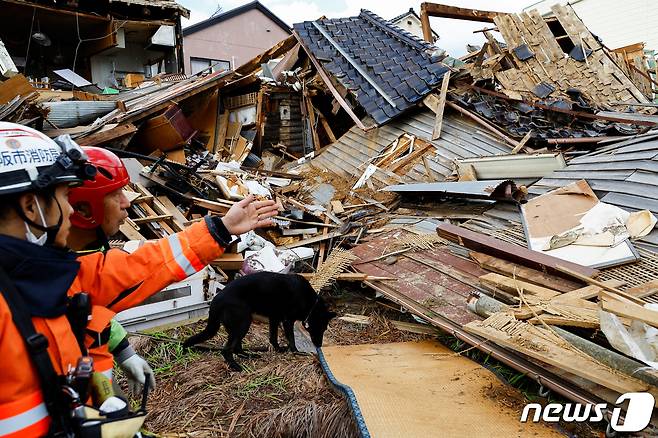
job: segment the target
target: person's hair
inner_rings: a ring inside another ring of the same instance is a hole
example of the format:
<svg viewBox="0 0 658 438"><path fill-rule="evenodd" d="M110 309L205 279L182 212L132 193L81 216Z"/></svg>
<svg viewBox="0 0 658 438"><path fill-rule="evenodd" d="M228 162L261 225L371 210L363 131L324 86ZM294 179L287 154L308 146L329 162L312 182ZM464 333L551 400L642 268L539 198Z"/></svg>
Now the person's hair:
<svg viewBox="0 0 658 438"><path fill-rule="evenodd" d="M7 220L10 214L10 212L15 211L21 197L27 193L25 192L18 193L14 193L5 195L0 195L0 222ZM33 193L40 195L42 199L45 199L45 204L41 207L47 210L52 207L55 195L55 187L53 186L41 191Z"/></svg>

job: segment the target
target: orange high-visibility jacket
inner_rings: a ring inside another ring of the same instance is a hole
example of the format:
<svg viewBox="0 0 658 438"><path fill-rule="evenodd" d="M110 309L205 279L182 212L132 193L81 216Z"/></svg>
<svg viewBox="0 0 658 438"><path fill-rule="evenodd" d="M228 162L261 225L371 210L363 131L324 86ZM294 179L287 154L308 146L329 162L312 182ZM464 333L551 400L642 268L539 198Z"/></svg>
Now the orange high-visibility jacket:
<svg viewBox="0 0 658 438"><path fill-rule="evenodd" d="M117 312L137 305L150 296L172 283L179 281L197 272L223 253L223 249L214 237L218 234L211 221L207 220L196 223L182 232L143 246L131 254L118 250L111 250L105 253L95 253L79 257L80 269L68 293L86 292L91 296L92 304ZM39 378L23 340L13 322L11 313L4 299L0 294L0 438L40 436L48 431L50 421L42 396ZM32 317L36 331L45 335L49 342L48 351L56 372L64 375L70 367L74 368L81 353L67 318L63 315L55 318Z"/></svg>

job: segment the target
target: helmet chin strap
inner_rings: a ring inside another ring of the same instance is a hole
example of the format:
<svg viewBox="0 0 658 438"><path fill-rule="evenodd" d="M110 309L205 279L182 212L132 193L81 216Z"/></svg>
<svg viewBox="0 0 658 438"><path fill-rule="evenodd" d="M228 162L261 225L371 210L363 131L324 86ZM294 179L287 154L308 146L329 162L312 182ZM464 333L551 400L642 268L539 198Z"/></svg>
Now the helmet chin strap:
<svg viewBox="0 0 658 438"><path fill-rule="evenodd" d="M40 246L53 244L63 222L63 216L61 206L57 199L53 197L59 211L59 218L57 224L51 226L47 226L44 214L37 197L35 197L36 204L40 219L43 224L39 224L31 220L27 217L19 206L17 206L18 215L23 219L26 229L26 240ZM37 237L30 228L30 226L35 228L43 232L42 236Z"/></svg>

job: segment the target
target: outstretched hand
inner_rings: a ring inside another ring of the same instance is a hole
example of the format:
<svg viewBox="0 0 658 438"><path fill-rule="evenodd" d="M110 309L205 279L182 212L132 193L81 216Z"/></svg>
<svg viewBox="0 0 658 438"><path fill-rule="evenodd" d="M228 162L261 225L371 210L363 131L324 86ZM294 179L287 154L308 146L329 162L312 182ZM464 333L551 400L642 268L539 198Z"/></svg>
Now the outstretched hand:
<svg viewBox="0 0 658 438"><path fill-rule="evenodd" d="M230 234L235 235L243 234L254 229L272 226L274 224L271 218L277 214L278 208L274 200L259 201L252 195L248 195L246 198L234 204L222 218L222 222Z"/></svg>

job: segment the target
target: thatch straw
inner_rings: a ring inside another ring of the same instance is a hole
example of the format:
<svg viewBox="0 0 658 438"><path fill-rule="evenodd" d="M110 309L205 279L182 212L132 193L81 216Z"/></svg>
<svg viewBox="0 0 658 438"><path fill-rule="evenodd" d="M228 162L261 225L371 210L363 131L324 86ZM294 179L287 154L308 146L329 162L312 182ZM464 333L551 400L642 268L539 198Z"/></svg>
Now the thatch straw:
<svg viewBox="0 0 658 438"><path fill-rule="evenodd" d="M316 358L312 356L287 353L263 352L260 358L240 360L247 370L241 373L230 372L220 354L216 352L183 352L178 343L141 337L134 344L154 368L158 380L156 390L149 396L146 430L167 436L214 437L356 437L356 430L347 404L326 379ZM256 340L267 339L267 325L254 324L245 344L251 346L266 345ZM166 336L184 338L192 332L200 330L202 325L198 324L193 328L180 328L167 332ZM222 331L217 338L226 339Z"/></svg>

